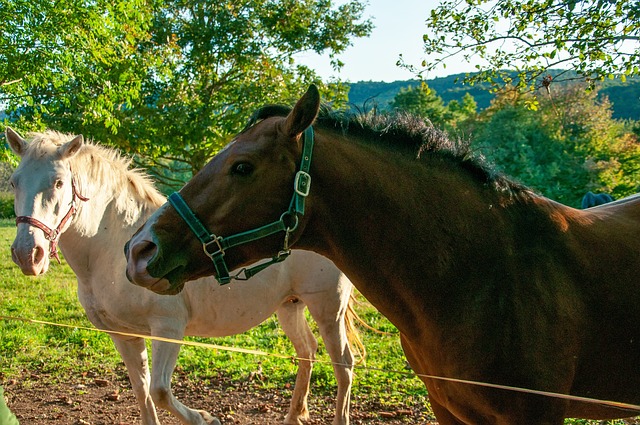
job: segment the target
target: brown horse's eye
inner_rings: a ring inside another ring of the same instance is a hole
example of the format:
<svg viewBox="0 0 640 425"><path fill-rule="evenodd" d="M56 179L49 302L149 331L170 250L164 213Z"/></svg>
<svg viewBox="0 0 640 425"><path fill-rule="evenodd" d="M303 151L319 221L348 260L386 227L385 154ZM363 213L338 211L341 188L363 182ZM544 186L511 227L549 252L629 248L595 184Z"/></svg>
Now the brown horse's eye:
<svg viewBox="0 0 640 425"><path fill-rule="evenodd" d="M254 169L253 165L250 164L245 162L239 162L235 164L234 164L231 170L232 174L242 176L246 176L251 175Z"/></svg>

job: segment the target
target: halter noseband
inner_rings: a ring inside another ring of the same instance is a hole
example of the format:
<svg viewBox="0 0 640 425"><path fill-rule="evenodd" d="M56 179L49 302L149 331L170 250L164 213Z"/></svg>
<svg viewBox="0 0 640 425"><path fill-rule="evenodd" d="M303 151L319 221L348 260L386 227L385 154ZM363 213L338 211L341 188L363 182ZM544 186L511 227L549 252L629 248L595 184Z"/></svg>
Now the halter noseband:
<svg viewBox="0 0 640 425"><path fill-rule="evenodd" d="M296 174L294 182L294 190L289 209L282 214L279 220L258 228L224 237L210 233L189 207L179 193L175 192L170 195L168 200L202 243L204 252L212 261L216 270L216 279L221 285L228 284L232 279L246 280L270 265L284 261L290 255L289 238L290 234L297 228L300 216L304 216L304 207L305 199L309 194L311 179L309 172L314 141L314 129L310 126L304 131L302 156L299 170ZM285 232L283 248L270 260L250 268L243 268L236 275L230 276L228 268L224 258L225 252L229 248L267 237L281 231Z"/></svg>
<svg viewBox="0 0 640 425"><path fill-rule="evenodd" d="M60 265L60 261L57 248L60 237L67 222L72 218L76 211L76 198L82 201L88 201L89 198L82 196L77 190L75 182L75 178L72 177L71 183L72 189L72 199L70 209L55 229L50 228L42 222L31 216L20 216L16 217L16 226L21 223L25 223L41 229L44 233L46 239L50 241L49 254L49 258L55 258Z"/></svg>

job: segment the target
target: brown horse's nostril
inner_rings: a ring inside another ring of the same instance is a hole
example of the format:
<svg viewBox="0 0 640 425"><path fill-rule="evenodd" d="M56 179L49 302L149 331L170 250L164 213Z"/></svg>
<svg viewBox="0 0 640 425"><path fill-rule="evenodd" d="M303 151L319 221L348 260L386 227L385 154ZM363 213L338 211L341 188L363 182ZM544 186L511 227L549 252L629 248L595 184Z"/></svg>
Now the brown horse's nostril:
<svg viewBox="0 0 640 425"><path fill-rule="evenodd" d="M125 247L125 251L129 251L131 260L132 259L135 261L148 261L154 257L157 251L157 247L156 244L150 241L143 240L132 245L128 244Z"/></svg>
<svg viewBox="0 0 640 425"><path fill-rule="evenodd" d="M126 242L124 246L124 254L127 259L129 255L129 246L131 241L130 240Z"/></svg>
<svg viewBox="0 0 640 425"><path fill-rule="evenodd" d="M148 275L147 267L158 251L156 244L150 241L144 240L138 241L132 240L125 245L125 252L127 255L127 260L126 275L129 281L143 287L152 285L157 282L157 279L153 279Z"/></svg>

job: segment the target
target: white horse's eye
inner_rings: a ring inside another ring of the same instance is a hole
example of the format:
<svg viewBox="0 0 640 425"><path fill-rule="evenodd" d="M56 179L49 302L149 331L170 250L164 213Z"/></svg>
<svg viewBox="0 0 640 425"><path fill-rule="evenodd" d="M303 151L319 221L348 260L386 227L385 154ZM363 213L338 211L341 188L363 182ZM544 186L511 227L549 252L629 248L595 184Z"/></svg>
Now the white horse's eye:
<svg viewBox="0 0 640 425"><path fill-rule="evenodd" d="M62 180L58 179L57 181L56 179L55 185L54 185L56 189L60 189L64 186L64 182Z"/></svg>

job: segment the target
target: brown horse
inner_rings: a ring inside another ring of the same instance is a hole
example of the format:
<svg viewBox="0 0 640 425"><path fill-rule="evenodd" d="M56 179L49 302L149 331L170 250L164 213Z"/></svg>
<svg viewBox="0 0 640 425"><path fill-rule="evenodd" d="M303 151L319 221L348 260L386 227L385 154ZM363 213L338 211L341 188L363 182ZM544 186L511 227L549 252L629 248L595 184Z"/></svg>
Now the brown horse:
<svg viewBox="0 0 640 425"><path fill-rule="evenodd" d="M640 395L640 197L630 198L588 210L577 210L539 196L489 169L471 154L468 146L411 117L361 117L319 112L320 97L313 85L289 113L271 106L257 112L255 120L177 194L212 233L216 248L204 248L172 205L161 208L128 243L128 278L158 291L170 291L199 276L222 273L209 257L232 268L287 251L290 245L318 252L332 259L364 295L400 330L403 347L411 366L426 385L435 415L441 424L562 424L565 417L605 419L639 415ZM453 378L569 395L565 398L445 380L434 377ZM588 402L577 397L618 401L626 405Z"/></svg>

